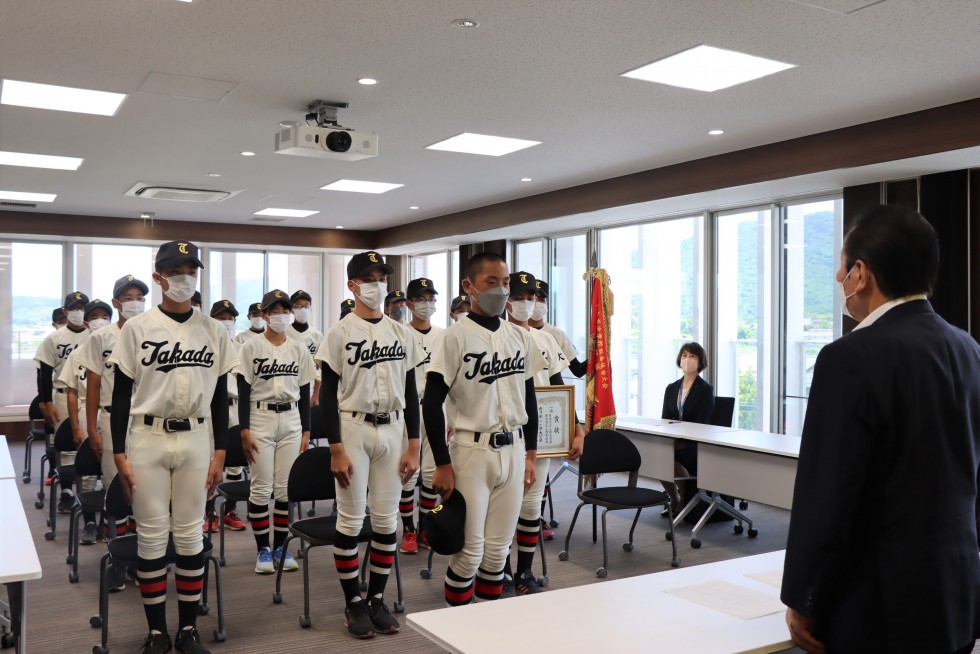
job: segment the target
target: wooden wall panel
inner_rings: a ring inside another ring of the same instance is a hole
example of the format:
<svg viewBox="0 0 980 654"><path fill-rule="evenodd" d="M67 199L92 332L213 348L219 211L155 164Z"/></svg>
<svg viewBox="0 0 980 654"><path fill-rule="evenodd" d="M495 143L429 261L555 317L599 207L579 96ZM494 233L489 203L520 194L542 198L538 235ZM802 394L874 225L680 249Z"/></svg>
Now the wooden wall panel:
<svg viewBox="0 0 980 654"><path fill-rule="evenodd" d="M971 276L970 257L969 172L964 170L926 175L920 178L920 212L935 228L940 244L940 267L938 279L931 299L934 309L950 323L965 330L969 329L970 298L969 281Z"/></svg>

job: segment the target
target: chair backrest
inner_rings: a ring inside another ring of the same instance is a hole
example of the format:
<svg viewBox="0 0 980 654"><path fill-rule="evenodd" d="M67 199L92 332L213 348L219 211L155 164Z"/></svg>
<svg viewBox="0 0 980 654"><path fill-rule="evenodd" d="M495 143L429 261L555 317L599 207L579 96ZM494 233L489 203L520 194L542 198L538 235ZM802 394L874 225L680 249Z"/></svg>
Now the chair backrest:
<svg viewBox="0 0 980 654"><path fill-rule="evenodd" d="M91 445L90 439L86 438L78 448L74 465L77 474L85 476L102 476L102 471L101 460L96 454ZM107 447L111 447L111 442L103 444Z"/></svg>
<svg viewBox="0 0 980 654"><path fill-rule="evenodd" d="M323 415L322 408L318 405L311 408L310 419L311 433L310 440L318 440L327 436L325 422Z"/></svg>
<svg viewBox="0 0 980 654"><path fill-rule="evenodd" d="M106 513L115 520L118 521L127 519L132 513L131 507L126 500L120 477L116 475L111 482L106 492L105 503Z"/></svg>
<svg viewBox="0 0 980 654"><path fill-rule="evenodd" d="M244 467L248 466L248 462L244 452L241 436L241 427L236 425L228 428L226 438L225 467Z"/></svg>
<svg viewBox="0 0 980 654"><path fill-rule="evenodd" d="M289 473L287 491L289 502L301 502L319 500L331 500L336 498L336 492L335 481L330 469L331 463L330 449L326 447L310 448L301 454L294 462ZM367 470L362 470L359 474L367 474Z"/></svg>
<svg viewBox="0 0 980 654"><path fill-rule="evenodd" d="M714 406L709 420L709 424L717 426L732 427L735 402L735 397L716 396Z"/></svg>
<svg viewBox="0 0 980 654"><path fill-rule="evenodd" d="M40 397L36 395L29 405L29 413L28 411L30 421L36 421L43 420L43 413L40 408Z"/></svg>
<svg viewBox="0 0 980 654"><path fill-rule="evenodd" d="M585 436L583 453L579 462L579 475L599 474L615 472L634 472L638 470L641 464L641 457L636 447L626 436L614 430L597 429L590 432Z"/></svg>
<svg viewBox="0 0 980 654"><path fill-rule="evenodd" d="M73 433L70 419L65 418L55 433L54 444L55 449L60 452L67 452L76 451L77 447L74 442Z"/></svg>

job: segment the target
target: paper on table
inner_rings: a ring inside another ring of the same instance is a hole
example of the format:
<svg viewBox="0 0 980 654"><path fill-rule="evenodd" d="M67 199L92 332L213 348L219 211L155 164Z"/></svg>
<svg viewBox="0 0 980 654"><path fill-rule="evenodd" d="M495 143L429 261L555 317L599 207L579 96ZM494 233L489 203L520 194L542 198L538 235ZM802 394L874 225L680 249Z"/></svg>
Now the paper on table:
<svg viewBox="0 0 980 654"><path fill-rule="evenodd" d="M784 607L778 598L747 587L723 581L709 581L688 586L665 590L664 592L720 612L739 618L747 620L783 611Z"/></svg>
<svg viewBox="0 0 980 654"><path fill-rule="evenodd" d="M745 576L777 588L781 588L782 578L783 574L782 570L774 570L770 571L756 573L746 574Z"/></svg>

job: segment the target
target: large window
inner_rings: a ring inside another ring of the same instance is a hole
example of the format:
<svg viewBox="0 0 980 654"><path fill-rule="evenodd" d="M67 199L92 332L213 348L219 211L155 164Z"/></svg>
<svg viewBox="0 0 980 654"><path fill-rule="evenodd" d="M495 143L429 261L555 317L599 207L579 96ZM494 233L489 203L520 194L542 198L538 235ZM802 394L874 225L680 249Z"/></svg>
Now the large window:
<svg viewBox="0 0 980 654"><path fill-rule="evenodd" d="M676 357L681 344L692 341L704 343L703 280L703 216L695 216L600 231L600 264L610 275L615 307L611 322L611 366L617 415L660 418L662 410L664 387L679 378Z"/></svg>
<svg viewBox="0 0 980 654"><path fill-rule="evenodd" d="M588 237L586 233L550 238L549 299L550 322L566 333L579 353L579 360L583 361L587 358L588 322L588 286L583 276L589 268ZM576 403L577 410L585 410L585 378L580 379L573 376L567 369L563 374L565 383L575 385Z"/></svg>
<svg viewBox="0 0 980 654"><path fill-rule="evenodd" d="M239 316L236 322L237 331L249 330L249 321L247 316L249 304L260 302L265 289L264 282L264 272L265 258L263 252L237 252L212 250L209 254L208 267L209 293L208 301L212 302L224 299L230 300L239 309Z"/></svg>
<svg viewBox="0 0 980 654"><path fill-rule="evenodd" d="M546 267L545 256L545 243L543 239L535 239L535 240L519 242L515 244L515 259L513 271L521 271L530 273L536 277L545 280L547 279L543 275Z"/></svg>
<svg viewBox="0 0 980 654"><path fill-rule="evenodd" d="M152 277L156 249L150 246L111 245L105 244L75 244L74 249L74 284L71 290L79 290L85 292L91 299L101 299L108 302L112 296L115 281L126 275L132 275L146 283L151 290L151 297L147 298L148 307L155 298L157 304L161 298L161 288L152 282ZM114 309L112 319L117 320L118 316Z"/></svg>
<svg viewBox="0 0 980 654"><path fill-rule="evenodd" d="M430 320L433 325L443 328L447 327L449 307L452 299L456 294L453 290L457 284L450 282L450 269L451 261L449 252L444 251L435 253L410 257L409 262L409 280L424 277L431 279L435 285L438 292L437 299L437 310Z"/></svg>
<svg viewBox="0 0 980 654"><path fill-rule="evenodd" d="M709 361L714 359L716 395L735 397L734 427L767 431L776 425L770 425L772 346L771 330L773 297L772 288L772 211L767 208L715 214L716 242L716 350L708 353Z"/></svg>
<svg viewBox="0 0 980 654"><path fill-rule="evenodd" d="M325 302L322 291L322 259L320 254L270 253L267 256L267 267L268 275L267 290L278 288L291 295L300 290L305 290L313 299L311 326L324 331L323 326L317 317L323 315L323 309Z"/></svg>

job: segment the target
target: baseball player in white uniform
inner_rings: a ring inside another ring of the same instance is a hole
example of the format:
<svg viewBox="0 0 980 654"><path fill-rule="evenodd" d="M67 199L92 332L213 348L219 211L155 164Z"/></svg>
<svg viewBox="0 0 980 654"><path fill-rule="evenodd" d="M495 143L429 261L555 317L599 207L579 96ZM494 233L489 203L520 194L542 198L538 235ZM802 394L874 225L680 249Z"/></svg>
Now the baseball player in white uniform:
<svg viewBox="0 0 980 654"><path fill-rule="evenodd" d="M248 515L256 541L257 553L255 572L259 574L275 573L275 565L281 562L284 571L294 571L299 567L289 552L283 552L282 546L289 533L287 486L290 469L301 452L308 448L310 436L310 387L314 377L314 362L307 347L301 341L286 336L292 317L292 306L289 296L278 288L265 294L262 301L262 311L268 326L263 336L251 339L243 345L239 354L239 421L243 446L251 471ZM269 500L274 498L273 521L274 538L270 549Z"/></svg>
<svg viewBox="0 0 980 654"><path fill-rule="evenodd" d="M450 318L455 322L457 322L468 314L471 308L469 296L465 294L462 294L452 299L450 306Z"/></svg>
<svg viewBox="0 0 980 654"><path fill-rule="evenodd" d="M247 317L250 323L250 329L239 333L235 336L235 340L241 345L248 340L263 333L266 328L266 324L262 316L261 306L261 302L257 302L249 305Z"/></svg>
<svg viewBox="0 0 980 654"><path fill-rule="evenodd" d="M582 378L587 373L587 361L583 362L578 360L578 352L568 335L561 329L547 322L549 289L547 282L540 280L535 280L535 305L529 323L532 328L544 331L551 334L558 343L563 354L569 363L568 369L578 378Z"/></svg>
<svg viewBox="0 0 980 654"><path fill-rule="evenodd" d="M298 290L289 297L293 307L293 321L286 332L288 337L298 341L310 351L311 358L315 356L323 338L323 334L309 323L312 317L312 296L304 290ZM320 371L318 367L315 371L315 379L310 397L311 406L318 406L321 381Z"/></svg>
<svg viewBox="0 0 980 654"><path fill-rule="evenodd" d="M112 403L111 427L117 474L132 505L138 533L138 575L149 632L143 644L142 654L164 654L174 649L182 654L208 654L195 627L204 571L202 526L206 500L221 480L228 420L227 377L238 362L225 329L213 319L192 310L191 301L201 264L197 246L187 241L173 241L162 244L156 255L154 283L160 285L164 296L160 305L125 322L108 363L116 366ZM180 629L172 645L166 623L167 553L171 524L176 555L174 561ZM213 451L208 425L209 417L213 428Z"/></svg>
<svg viewBox="0 0 980 654"><path fill-rule="evenodd" d="M400 324L405 324L408 316L407 301L406 295L400 290L392 290L385 296L384 313Z"/></svg>
<svg viewBox="0 0 980 654"><path fill-rule="evenodd" d="M347 604L345 615L348 632L356 638L371 638L377 633L388 634L398 632L399 624L384 604L383 595L397 547L396 525L400 488L419 468L419 405L414 368L426 358L407 328L382 315L381 306L387 290L386 277L394 271L376 251L357 253L347 265L348 287L356 297L354 310L329 330L315 358L322 363L321 405L331 449L331 468L337 482L338 517L334 559ZM367 501L370 505L373 534L369 548L370 570L367 602L362 599L359 591L357 536L362 528ZM404 451L403 439L407 428L409 447Z"/></svg>
<svg viewBox="0 0 980 654"><path fill-rule="evenodd" d="M529 332L499 319L507 301L510 278L506 262L498 255L486 252L475 255L467 262L464 289L472 300L471 312L444 332L429 368L423 410L426 431L436 466L432 488L445 499L455 487L466 501L465 540L462 551L450 558L444 588L448 605L468 604L474 595L483 600L496 600L502 592L505 559L517 525L522 496L535 481L537 425L537 404L534 391L534 373L545 366ZM455 431L448 449L444 437L446 429L442 407L447 398L447 416Z"/></svg>
<svg viewBox="0 0 980 654"><path fill-rule="evenodd" d="M49 438L49 444L53 444L53 435L64 420L68 419L67 392L64 382L59 379L62 369L71 353L88 339L90 333L84 322L84 308L90 300L83 292L76 291L65 296L63 308L68 321L66 325L47 336L35 355L35 363L40 369L38 376L38 394L44 405L45 420L52 427L53 431ZM70 483L62 484L58 508L59 512L68 513L74 500ZM62 452L56 465L70 465L74 462L75 452Z"/></svg>
<svg viewBox="0 0 980 654"><path fill-rule="evenodd" d="M416 554L420 544L424 546L424 539L420 541L418 534L423 533L424 516L436 507L438 497L431 487L435 467L423 427L421 435L420 475L422 480L420 491L418 529L414 522L415 488L418 483L419 473L415 474L402 488L399 510L403 524L403 536L399 551L408 554ZM417 390L420 398L424 398L425 376L439 338L444 330L431 324L430 318L435 313L437 292L431 278L418 278L410 281L406 290L407 306L412 316L409 329L415 335L418 347L423 351L425 358L422 364L415 369Z"/></svg>

